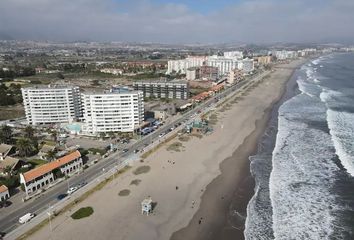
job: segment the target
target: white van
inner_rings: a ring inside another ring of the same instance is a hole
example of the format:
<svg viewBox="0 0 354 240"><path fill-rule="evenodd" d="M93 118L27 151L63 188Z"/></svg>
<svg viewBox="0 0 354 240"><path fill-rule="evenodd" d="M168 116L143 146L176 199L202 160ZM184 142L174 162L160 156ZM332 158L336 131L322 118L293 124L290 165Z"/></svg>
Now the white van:
<svg viewBox="0 0 354 240"><path fill-rule="evenodd" d="M23 224L30 221L31 219L35 217L35 214L31 213L28 213L23 216L19 218L19 223Z"/></svg>

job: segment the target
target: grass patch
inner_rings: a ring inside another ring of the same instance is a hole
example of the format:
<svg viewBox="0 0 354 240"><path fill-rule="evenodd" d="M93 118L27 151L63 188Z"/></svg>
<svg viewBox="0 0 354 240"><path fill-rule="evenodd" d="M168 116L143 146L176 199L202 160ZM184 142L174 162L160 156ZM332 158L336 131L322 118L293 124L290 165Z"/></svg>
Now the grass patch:
<svg viewBox="0 0 354 240"><path fill-rule="evenodd" d="M189 141L190 137L186 135L181 135L183 136L179 136L178 139L180 141L185 142Z"/></svg>
<svg viewBox="0 0 354 240"><path fill-rule="evenodd" d="M141 166L137 168L133 171L133 174L137 175L146 173L150 171L151 167L146 165L145 166Z"/></svg>
<svg viewBox="0 0 354 240"><path fill-rule="evenodd" d="M71 215L71 218L76 220L79 219L83 218L88 217L93 214L94 211L92 207L84 207L82 208L81 208Z"/></svg>
<svg viewBox="0 0 354 240"><path fill-rule="evenodd" d="M25 117L25 114L23 106L19 105L15 105L11 106L6 106L0 107L0 112L1 112L0 116L0 120L5 120L18 118L23 117Z"/></svg>
<svg viewBox="0 0 354 240"><path fill-rule="evenodd" d="M138 186L141 182L143 180L137 179L135 179L131 181L130 185L134 185Z"/></svg>
<svg viewBox="0 0 354 240"><path fill-rule="evenodd" d="M117 194L120 196L128 196L130 194L130 190L128 189L124 189L122 190Z"/></svg>
<svg viewBox="0 0 354 240"><path fill-rule="evenodd" d="M32 159L27 161L29 163L30 163L36 167L40 166L49 162L46 161L41 159Z"/></svg>
<svg viewBox="0 0 354 240"><path fill-rule="evenodd" d="M173 151L180 152L183 147L182 143L178 142L175 142L171 144L167 147L167 151Z"/></svg>

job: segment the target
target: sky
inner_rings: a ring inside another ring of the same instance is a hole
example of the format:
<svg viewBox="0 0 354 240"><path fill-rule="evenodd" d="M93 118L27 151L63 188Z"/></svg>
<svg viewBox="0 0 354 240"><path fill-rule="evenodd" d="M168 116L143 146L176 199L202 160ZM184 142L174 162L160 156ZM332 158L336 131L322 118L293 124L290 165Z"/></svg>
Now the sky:
<svg viewBox="0 0 354 240"><path fill-rule="evenodd" d="M190 0L0 0L0 38L10 38L22 40L77 41L100 41L175 43L263 43L290 42L294 43L339 42L354 43L354 0Z"/></svg>

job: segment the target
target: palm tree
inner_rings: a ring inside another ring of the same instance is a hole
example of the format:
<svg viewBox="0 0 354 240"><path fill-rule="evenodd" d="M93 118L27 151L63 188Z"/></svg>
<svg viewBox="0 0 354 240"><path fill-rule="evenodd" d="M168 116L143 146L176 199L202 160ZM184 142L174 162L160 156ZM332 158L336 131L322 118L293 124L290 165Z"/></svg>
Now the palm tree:
<svg viewBox="0 0 354 240"><path fill-rule="evenodd" d="M8 176L11 176L12 174L12 170L11 166L7 166L3 169L3 173Z"/></svg>
<svg viewBox="0 0 354 240"><path fill-rule="evenodd" d="M56 158L56 153L53 149L53 151L49 151L46 155L47 160L51 160L50 161Z"/></svg>
<svg viewBox="0 0 354 240"><path fill-rule="evenodd" d="M19 138L16 143L16 147L19 152L19 155L22 156L27 156L33 152L33 146L31 140L27 138Z"/></svg>
<svg viewBox="0 0 354 240"><path fill-rule="evenodd" d="M12 139L12 131L11 127L7 126L8 125L3 125L0 130L0 137L1 142L6 143L10 143Z"/></svg>
<svg viewBox="0 0 354 240"><path fill-rule="evenodd" d="M56 143L57 141L58 134L56 130L52 130L51 132L51 136Z"/></svg>
<svg viewBox="0 0 354 240"><path fill-rule="evenodd" d="M30 125L28 126L24 129L24 134L25 138L33 139L32 138L34 137L35 129L31 126Z"/></svg>

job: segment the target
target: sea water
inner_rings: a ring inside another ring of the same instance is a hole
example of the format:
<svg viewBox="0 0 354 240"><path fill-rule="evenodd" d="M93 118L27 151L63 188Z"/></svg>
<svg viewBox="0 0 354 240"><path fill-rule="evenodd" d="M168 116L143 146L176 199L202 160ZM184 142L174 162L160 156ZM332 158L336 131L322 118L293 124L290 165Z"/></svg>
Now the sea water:
<svg viewBox="0 0 354 240"><path fill-rule="evenodd" d="M245 233L246 239L354 239L354 100L354 54L346 53L337 53L318 58L302 66L293 76L300 92L294 96L283 99L273 117L260 145L268 144L268 147L259 150L257 155L250 158L251 164L251 172L256 181L255 193L248 205Z"/></svg>

